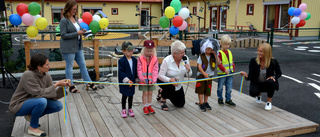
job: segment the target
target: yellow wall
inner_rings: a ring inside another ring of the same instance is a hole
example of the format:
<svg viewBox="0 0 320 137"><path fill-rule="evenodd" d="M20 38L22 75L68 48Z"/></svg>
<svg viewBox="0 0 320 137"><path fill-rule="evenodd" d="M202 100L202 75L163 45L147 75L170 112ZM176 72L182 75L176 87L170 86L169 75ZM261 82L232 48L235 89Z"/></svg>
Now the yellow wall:
<svg viewBox="0 0 320 137"><path fill-rule="evenodd" d="M308 20L306 22L305 26L301 28L320 28L320 20L319 7L320 1L318 0L302 0L302 3L306 3L307 5L307 10L306 8L305 12L309 12L311 14L311 18ZM299 36L318 36L319 34L319 30L299 30ZM297 5L296 7L300 6L296 4Z"/></svg>
<svg viewBox="0 0 320 137"><path fill-rule="evenodd" d="M139 3L109 3L105 2L107 6L103 7L103 3L99 2L92 2L88 3L79 2L78 5L79 14L78 17L80 17L81 9L81 7L101 7L103 12L107 15L109 20L123 20L124 25L138 25L139 21L139 16L135 16L136 13L140 13L136 10L136 5L140 6L139 5ZM162 4L160 3L142 3L142 8L148 8L150 11L150 5L151 7L151 16L155 16L158 18L153 19L152 22L153 25L157 25L159 24L159 20L161 16L161 8ZM44 5L44 18L46 18L48 22L48 25L52 25L52 18L51 7L64 7L65 2L49 2L49 6ZM28 5L32 2L27 2L23 1L19 2L14 1L12 4L13 9L13 14L17 14L16 8L19 3L24 3ZM111 8L118 8L118 15L112 15L111 12ZM11 11L7 11L7 17L11 16ZM6 5L11 2L7 1L6 0ZM41 6L41 1L37 3Z"/></svg>

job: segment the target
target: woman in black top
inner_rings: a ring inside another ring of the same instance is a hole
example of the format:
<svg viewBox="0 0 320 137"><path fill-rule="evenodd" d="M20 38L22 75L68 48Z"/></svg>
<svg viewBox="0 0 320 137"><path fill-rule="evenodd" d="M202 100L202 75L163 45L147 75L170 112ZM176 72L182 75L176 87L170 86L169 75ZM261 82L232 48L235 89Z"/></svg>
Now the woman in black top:
<svg viewBox="0 0 320 137"><path fill-rule="evenodd" d="M250 89L249 91L251 96L256 97L256 101L257 103L261 103L261 92L267 92L268 96L267 102L265 108L265 110L271 110L272 106L271 101L272 103L272 98L274 94L274 91L279 89L279 86L278 79L282 74L278 61L272 57L272 50L271 46L267 43L264 43L258 46L257 54L257 57L250 60L249 71L248 75L246 72L242 71L241 74L243 77L244 75L247 80L250 80Z"/></svg>

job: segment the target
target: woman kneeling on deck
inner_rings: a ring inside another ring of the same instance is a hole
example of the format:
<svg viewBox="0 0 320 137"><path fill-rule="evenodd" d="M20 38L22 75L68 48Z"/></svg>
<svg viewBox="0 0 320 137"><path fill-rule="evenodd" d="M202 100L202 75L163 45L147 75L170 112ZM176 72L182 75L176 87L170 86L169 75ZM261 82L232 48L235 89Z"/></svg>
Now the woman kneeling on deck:
<svg viewBox="0 0 320 137"><path fill-rule="evenodd" d="M265 43L258 45L257 53L257 57L251 59L250 61L249 70L249 74L246 74L248 73L242 71L241 74L243 76L247 79L251 81L250 86L250 94L252 97L256 97L256 103L261 103L262 101L261 92L267 92L268 99L265 108L265 110L270 110L272 109L272 105L271 103L275 90L278 90L279 88L278 78L281 77L282 73L280 69L280 67L277 61L277 60L272 57L272 49L270 45L266 43Z"/></svg>
<svg viewBox="0 0 320 137"><path fill-rule="evenodd" d="M185 56L185 51L186 47L185 44L180 41L176 41L171 44L171 52L172 54L168 56L164 59L160 68L160 71L158 75L158 79L157 83L170 82L176 82L183 81L186 74L190 77L192 75L192 71L190 66L189 64L189 60L187 56ZM160 89L161 88L158 92L157 100L161 102L161 109L164 110L168 110L168 108L166 104L166 99L170 99L170 100L174 106L179 107L183 107L185 103L185 98L184 91L182 87L182 84L174 84L170 85L160 85Z"/></svg>
<svg viewBox="0 0 320 137"><path fill-rule="evenodd" d="M30 126L28 129L28 134L39 136L46 136L46 133L38 128L39 126L39 118L47 114L48 114L60 111L63 107L63 103L56 101L64 96L63 86L71 86L70 80L65 79L61 80L54 84L53 84L51 76L48 73L50 67L48 58L42 54L37 54L32 56L31 60L30 65L28 65L29 70L24 72L21 78L18 86L12 97L10 102L9 109L16 116L25 116L25 119L30 122Z"/></svg>

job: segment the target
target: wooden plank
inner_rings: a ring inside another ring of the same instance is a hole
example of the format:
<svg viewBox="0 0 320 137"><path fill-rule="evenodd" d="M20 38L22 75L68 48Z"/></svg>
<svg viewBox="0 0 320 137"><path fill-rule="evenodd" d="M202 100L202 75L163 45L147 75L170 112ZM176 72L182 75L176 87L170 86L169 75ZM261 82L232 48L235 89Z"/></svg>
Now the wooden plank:
<svg viewBox="0 0 320 137"><path fill-rule="evenodd" d="M248 39L245 39L245 43L244 48L249 47L249 43L250 39L246 38Z"/></svg>
<svg viewBox="0 0 320 137"><path fill-rule="evenodd" d="M47 124L49 125L49 129L48 132L46 132L48 136L57 137L61 137L60 125L59 120L56 119L59 119L59 114L57 113L51 113L53 114L49 114L48 117L48 122Z"/></svg>
<svg viewBox="0 0 320 137"><path fill-rule="evenodd" d="M64 109L58 112L59 113L59 117L60 127L62 137L72 137L74 136L73 131L71 125L69 114L68 112L69 112L68 108L69 107L65 106L67 110L66 117L67 115L66 124L64 121ZM68 95L70 96L66 96L67 103L68 101L69 103L68 98L71 98L69 97L73 95ZM60 102L64 103L64 98L63 98L59 100Z"/></svg>
<svg viewBox="0 0 320 137"><path fill-rule="evenodd" d="M85 137L86 135L82 122L82 121L79 115L81 113L77 110L77 106L74 101L73 96L78 95L76 94L72 94L68 93L71 94L68 96L67 105L68 109L68 113L70 118L68 119L72 126L73 133L75 137Z"/></svg>
<svg viewBox="0 0 320 137"><path fill-rule="evenodd" d="M74 103L75 103L77 107L76 108L78 109L81 120L86 134L89 137L94 137L99 136L97 131L89 114L89 111L87 110L83 100L82 99L80 94L72 94L74 99Z"/></svg>
<svg viewBox="0 0 320 137"><path fill-rule="evenodd" d="M25 126L26 122L25 118L21 116L17 116L15 119L14 125L12 130L11 137L20 137L24 135L25 131Z"/></svg>
<svg viewBox="0 0 320 137"><path fill-rule="evenodd" d="M48 117L50 116L46 115L45 115L39 119L39 124L42 126L38 128L40 129L46 133L48 134L49 130L49 122Z"/></svg>
<svg viewBox="0 0 320 137"><path fill-rule="evenodd" d="M250 47L254 47L254 38L251 38L250 41Z"/></svg>

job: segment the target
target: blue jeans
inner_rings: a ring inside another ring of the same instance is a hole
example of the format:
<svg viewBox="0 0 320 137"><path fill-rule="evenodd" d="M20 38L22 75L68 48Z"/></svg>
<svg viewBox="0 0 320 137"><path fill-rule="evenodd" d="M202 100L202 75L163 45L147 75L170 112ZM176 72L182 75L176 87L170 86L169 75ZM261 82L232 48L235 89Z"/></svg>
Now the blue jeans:
<svg viewBox="0 0 320 137"><path fill-rule="evenodd" d="M226 88L226 92L225 95L226 101L232 100L231 99L232 86L233 76L229 76L227 77L219 78L218 81L218 87L217 91L218 99L224 100L223 99L222 94L223 90L223 86L224 84Z"/></svg>
<svg viewBox="0 0 320 137"><path fill-rule="evenodd" d="M55 100L43 98L33 98L25 101L20 109L15 115L16 116L23 116L31 114L31 119L30 126L34 128L38 128L39 124L39 118L47 114L57 112L63 109L63 104L60 102Z"/></svg>
<svg viewBox="0 0 320 137"><path fill-rule="evenodd" d="M83 52L83 50L80 50L76 53L72 53L68 54L64 53L63 54L66 64L65 72L66 78L71 80L71 84L74 85L73 80L73 66L74 60L76 61L80 69L80 72L82 76L84 81L91 81L91 79L89 75L86 67L85 60Z"/></svg>

